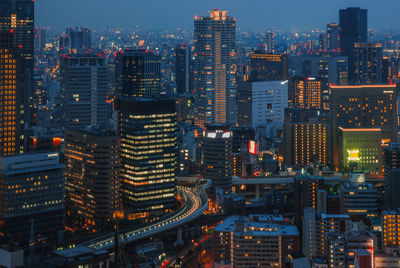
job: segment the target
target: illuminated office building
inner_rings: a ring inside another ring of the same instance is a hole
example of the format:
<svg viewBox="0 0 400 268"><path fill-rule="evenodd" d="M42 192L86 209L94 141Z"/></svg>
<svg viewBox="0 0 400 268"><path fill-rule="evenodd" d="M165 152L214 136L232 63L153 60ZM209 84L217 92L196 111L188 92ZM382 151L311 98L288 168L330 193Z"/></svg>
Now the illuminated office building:
<svg viewBox="0 0 400 268"><path fill-rule="evenodd" d="M332 142L333 168L340 171L339 147L338 143L339 141L338 137L339 127L346 128L381 128L381 143L384 144L397 140L396 116L397 108L397 89L396 85L362 85L358 86L331 86L331 107L330 107L332 119Z"/></svg>
<svg viewBox="0 0 400 268"><path fill-rule="evenodd" d="M200 127L205 127L205 125L215 123L232 125L236 123L237 119L235 65L236 57L236 23L234 18L228 15L228 11L220 11L217 9L209 12L209 16L205 17L195 17L194 26L194 81L195 103L195 124Z"/></svg>
<svg viewBox="0 0 400 268"><path fill-rule="evenodd" d="M48 151L21 154L17 155L0 157L0 202L0 237L12 243L21 242L27 247L27 239L30 238L32 225L34 231L33 235L35 240L41 238L46 238L50 241L57 241L59 231L64 232L64 224L63 224L65 204L64 197L64 165L60 164L59 153Z"/></svg>
<svg viewBox="0 0 400 268"><path fill-rule="evenodd" d="M81 27L79 30L77 26L76 28L67 28L66 33L59 37L59 52L66 55L69 54L81 54L87 52L85 51L90 51L91 47L91 31L89 28Z"/></svg>
<svg viewBox="0 0 400 268"><path fill-rule="evenodd" d="M106 124L108 120L107 97L108 86L107 81L107 68L104 57L96 56L70 56L60 59L61 79L61 99L62 117L65 128L85 128L91 125L102 125Z"/></svg>
<svg viewBox="0 0 400 268"><path fill-rule="evenodd" d="M365 85L372 84L382 84L382 60L383 56L382 43L355 43L354 46L354 82L357 84Z"/></svg>
<svg viewBox="0 0 400 268"><path fill-rule="evenodd" d="M300 77L294 77L289 80L288 106L291 108L316 109L322 109L323 107L322 100L322 96L325 85L323 79L319 78L314 78L308 77L304 78Z"/></svg>
<svg viewBox="0 0 400 268"><path fill-rule="evenodd" d="M250 79L254 82L262 81L281 80L287 80L289 75L288 72L288 59L287 55L283 54L275 54L265 53L261 51L256 51L250 55L250 69L251 75Z"/></svg>
<svg viewBox="0 0 400 268"><path fill-rule="evenodd" d="M386 210L382 211L382 244L383 248L399 248L400 246L400 238L399 234L400 230L400 209L396 208L395 210Z"/></svg>
<svg viewBox="0 0 400 268"><path fill-rule="evenodd" d="M400 208L400 196L397 191L400 189L400 143L396 142L391 142L384 150L384 172L385 192L384 196L385 200L385 209L395 209Z"/></svg>
<svg viewBox="0 0 400 268"><path fill-rule="evenodd" d="M338 52L339 48L339 39L340 41L339 32L339 24L337 23L328 23L326 27L326 49L331 52Z"/></svg>
<svg viewBox="0 0 400 268"><path fill-rule="evenodd" d="M186 93L191 93L190 90L190 59L191 55L189 46L184 44L181 44L176 46L175 53L175 72L177 88L177 95L179 96Z"/></svg>
<svg viewBox="0 0 400 268"><path fill-rule="evenodd" d="M208 125L204 133L203 141L202 145L204 154L204 178L212 180L212 184L214 188L221 188L225 192L230 192L232 187L232 178L233 172L232 167L233 163L232 154L232 133L227 126L215 124L211 125Z"/></svg>
<svg viewBox="0 0 400 268"><path fill-rule="evenodd" d="M381 140L381 128L345 128L339 127L338 132L338 140L340 164L340 170L348 172L354 169L364 170L376 175L382 174L383 170Z"/></svg>
<svg viewBox="0 0 400 268"><path fill-rule="evenodd" d="M283 218L282 216L262 215L255 217L249 217L233 216L226 219L215 228L213 233L214 239L214 262L229 265L229 267L285 267L285 261L289 254L299 250L299 232L296 226L274 222L274 218Z"/></svg>
<svg viewBox="0 0 400 268"><path fill-rule="evenodd" d="M94 127L90 127L84 130L64 130L65 148L65 170L66 192L67 220L67 225L73 227L84 228L90 230L101 230L110 227L110 221L115 210L119 209L120 200L119 189L119 171L120 165L119 156L118 137L114 131L106 128Z"/></svg>
<svg viewBox="0 0 400 268"><path fill-rule="evenodd" d="M140 97L151 98L160 96L161 80L161 57L148 50L128 50L118 52L115 65L116 67L115 71L116 77L115 76L116 88L116 96L120 98L123 97Z"/></svg>
<svg viewBox="0 0 400 268"><path fill-rule="evenodd" d="M26 77L24 58L20 54L17 48L13 47L13 37L16 33L9 30L5 31L1 30L0 33L0 155L8 155L22 153L26 150L25 137L26 109L26 95L30 92L26 90L25 76Z"/></svg>
<svg viewBox="0 0 400 268"><path fill-rule="evenodd" d="M352 8L343 9L339 10L339 31L340 39L339 46L341 50L341 54L348 57L349 77L349 82L353 82L355 79L354 74L355 66L354 47L355 43L367 42L367 10L356 7L350 7Z"/></svg>
<svg viewBox="0 0 400 268"><path fill-rule="evenodd" d="M351 230L351 221L349 215L339 214L334 214L316 213L315 208L309 207L304 209L303 227L303 231L302 235L303 239L303 251L306 256L310 259L314 257L327 256L330 250L329 243L329 235L333 233L343 233Z"/></svg>
<svg viewBox="0 0 400 268"><path fill-rule="evenodd" d="M121 168L120 175L122 200L125 211L129 213L131 219L156 215L160 215L172 209L176 204L176 179L177 159L177 118L175 100L123 98L118 101L118 110L119 116L118 128L120 139L120 146Z"/></svg>

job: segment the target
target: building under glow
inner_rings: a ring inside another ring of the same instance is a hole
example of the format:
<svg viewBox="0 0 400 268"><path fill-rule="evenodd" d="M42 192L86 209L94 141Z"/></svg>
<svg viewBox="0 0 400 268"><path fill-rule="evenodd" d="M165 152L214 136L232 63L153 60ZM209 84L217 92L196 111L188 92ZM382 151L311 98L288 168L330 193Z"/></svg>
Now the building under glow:
<svg viewBox="0 0 400 268"><path fill-rule="evenodd" d="M321 78L305 77L307 78L297 77L297 76L290 79L289 81L288 106L292 108L315 109L323 109L322 96L324 88L326 84Z"/></svg>

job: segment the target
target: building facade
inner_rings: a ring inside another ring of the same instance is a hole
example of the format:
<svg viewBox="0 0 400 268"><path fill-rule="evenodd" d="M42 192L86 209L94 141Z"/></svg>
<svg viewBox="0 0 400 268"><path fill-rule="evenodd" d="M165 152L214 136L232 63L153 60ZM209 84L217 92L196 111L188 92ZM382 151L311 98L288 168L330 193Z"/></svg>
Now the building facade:
<svg viewBox="0 0 400 268"><path fill-rule="evenodd" d="M354 43L354 80L356 84L364 85L373 84L382 84L382 64L383 52L382 43Z"/></svg>
<svg viewBox="0 0 400 268"><path fill-rule="evenodd" d="M256 51L250 54L250 80L254 82L266 81L279 80L287 80L289 75L288 72L288 59L287 55L283 54L277 54L265 53L261 51Z"/></svg>

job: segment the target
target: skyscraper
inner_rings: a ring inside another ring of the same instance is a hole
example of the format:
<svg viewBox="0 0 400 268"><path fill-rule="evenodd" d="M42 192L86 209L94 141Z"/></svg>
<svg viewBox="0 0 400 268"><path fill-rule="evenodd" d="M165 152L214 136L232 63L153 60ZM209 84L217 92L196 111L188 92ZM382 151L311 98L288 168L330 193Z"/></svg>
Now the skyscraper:
<svg viewBox="0 0 400 268"><path fill-rule="evenodd" d="M350 7L352 8L342 9L339 11L339 15L340 47L342 55L347 56L349 65L349 82L354 82L354 69L355 65L354 50L354 44L356 43L367 42L367 10L356 7Z"/></svg>
<svg viewBox="0 0 400 268"><path fill-rule="evenodd" d="M327 23L326 29L327 33L326 34L326 49L331 52L334 52L339 50L339 24L337 23L329 23L328 25Z"/></svg>
<svg viewBox="0 0 400 268"><path fill-rule="evenodd" d="M194 43L195 47L194 56L194 77L195 105L196 112L195 125L202 127L209 123L231 124L235 124L237 120L235 77L235 64L236 54L235 19L227 14L227 11L221 11L215 9L206 17L195 17L194 26Z"/></svg>
<svg viewBox="0 0 400 268"><path fill-rule="evenodd" d="M265 49L266 53L270 53L271 54L275 53L275 34L272 32L267 32L265 35Z"/></svg>
<svg viewBox="0 0 400 268"><path fill-rule="evenodd" d="M121 142L120 148L121 166L120 176L121 184L121 192L122 200L125 211L129 214L131 219L138 218L144 218L149 216L160 215L175 207L177 156L177 118L175 100L126 98L122 98L118 100L118 110L119 114L118 123L118 129Z"/></svg>
<svg viewBox="0 0 400 268"><path fill-rule="evenodd" d="M118 53L116 60L116 71L115 69L116 77L116 97L145 97L147 98L158 97L160 93L161 83L161 57L148 50L127 50Z"/></svg>
<svg viewBox="0 0 400 268"><path fill-rule="evenodd" d="M177 92L176 92L178 96L183 94L186 93L190 93L190 69L189 71L190 65L190 47L184 44L181 44L176 46L175 53L175 71L177 88Z"/></svg>
<svg viewBox="0 0 400 268"><path fill-rule="evenodd" d="M382 64L383 52L381 43L354 43L354 82L358 84L364 85L371 84L382 84Z"/></svg>
<svg viewBox="0 0 400 268"><path fill-rule="evenodd" d="M390 210L400 208L400 196L398 192L400 188L400 143L396 142L391 142L389 146L384 149L384 161L385 167L384 165L385 185L385 196L384 194L385 202L385 208Z"/></svg>
<svg viewBox="0 0 400 268"><path fill-rule="evenodd" d="M110 228L113 212L119 208L120 201L119 186L119 176L118 172L120 168L118 138L114 130L106 129L101 129L98 127L91 127L84 130L67 130L64 132L65 142L65 170L66 192L67 217L68 226L82 228L99 231L106 228Z"/></svg>
<svg viewBox="0 0 400 268"><path fill-rule="evenodd" d="M258 50L253 53L251 53L250 58L250 69L251 75L250 79L254 82L262 81L279 80L288 80L288 60L287 55L283 54L272 54L264 53Z"/></svg>
<svg viewBox="0 0 400 268"><path fill-rule="evenodd" d="M10 30L1 30L0 33L0 155L9 155L19 153L23 153L26 149L25 129L26 115L26 94L30 93L26 89L27 83L25 83L25 77L30 74L26 72L25 67L26 67L24 58L19 50L13 44L15 32Z"/></svg>
<svg viewBox="0 0 400 268"><path fill-rule="evenodd" d="M105 58L97 56L69 56L61 59L61 98L62 116L65 128L85 128L91 125L103 125L107 123L108 119L108 114L106 101L108 88L107 79L107 66L105 62Z"/></svg>
<svg viewBox="0 0 400 268"><path fill-rule="evenodd" d="M65 54L81 54L87 51L90 51L91 47L91 31L89 28L81 27L80 29L76 28L67 28L66 33L60 36L59 41L59 49L60 53Z"/></svg>

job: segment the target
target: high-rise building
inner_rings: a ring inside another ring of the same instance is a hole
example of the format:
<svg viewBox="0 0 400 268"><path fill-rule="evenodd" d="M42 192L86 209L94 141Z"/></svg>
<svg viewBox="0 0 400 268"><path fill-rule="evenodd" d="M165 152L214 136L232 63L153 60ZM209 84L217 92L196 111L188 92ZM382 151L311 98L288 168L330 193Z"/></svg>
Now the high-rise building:
<svg viewBox="0 0 400 268"><path fill-rule="evenodd" d="M267 32L265 35L265 49L266 53L272 54L275 53L275 33L271 32Z"/></svg>
<svg viewBox="0 0 400 268"><path fill-rule="evenodd" d="M75 227L99 231L111 226L113 212L119 209L120 200L119 187L119 167L120 169L118 138L114 130L97 127L90 127L84 130L64 130L65 148L65 172L66 190L67 224L74 228Z"/></svg>
<svg viewBox="0 0 400 268"><path fill-rule="evenodd" d="M316 117L304 120L299 120L298 116L293 116L294 113L298 113L300 109L287 108L285 112L284 137L284 160L287 165L292 165L307 166L314 162L319 163L326 166L328 162L328 123L323 121L321 117Z"/></svg>
<svg viewBox="0 0 400 268"><path fill-rule="evenodd" d="M386 210L382 211L382 244L383 248L396 248L400 247L400 237L398 234L400 230L400 209L396 208L395 210Z"/></svg>
<svg viewBox="0 0 400 268"><path fill-rule="evenodd" d="M332 233L343 233L351 229L351 221L349 215L338 214L334 214L316 213L315 208L308 207L304 209L303 227L303 231L302 235L303 239L303 251L306 256L310 259L314 257L323 256L327 256L330 250L329 243L329 235Z"/></svg>
<svg viewBox="0 0 400 268"><path fill-rule="evenodd" d="M325 85L326 85L322 78L318 78L308 77L304 78L295 76L289 80L288 105L291 108L316 109L322 109L323 107L322 97Z"/></svg>
<svg viewBox="0 0 400 268"><path fill-rule="evenodd" d="M309 207L316 209L318 204L318 191L325 188L325 183L323 177L308 176L298 176L294 178L293 190L294 200L294 211L296 223L300 223L301 218L304 214L304 208Z"/></svg>
<svg viewBox="0 0 400 268"><path fill-rule="evenodd" d="M288 59L287 55L283 54L277 54L265 53L261 51L256 51L250 55L250 80L254 82L260 81L283 80L287 80L289 76L288 71Z"/></svg>
<svg viewBox="0 0 400 268"><path fill-rule="evenodd" d="M354 43L354 82L358 84L364 85L371 84L382 84L382 60L383 56L382 43Z"/></svg>
<svg viewBox="0 0 400 268"><path fill-rule="evenodd" d="M330 232L328 236L328 252L327 250L328 267L341 268L345 268L346 266L346 241L344 235L343 235L339 233Z"/></svg>
<svg viewBox="0 0 400 268"><path fill-rule="evenodd" d="M339 23L340 39L339 46L343 55L348 57L349 77L349 81L352 82L354 81L354 69L355 65L354 48L354 43L367 42L367 10L356 7L350 7L352 8L343 9L339 10Z"/></svg>
<svg viewBox="0 0 400 268"><path fill-rule="evenodd" d="M236 23L234 18L228 15L228 11L220 11L216 9L209 12L209 16L205 17L195 17L194 26L194 44L195 48L194 55L194 79L195 105L196 112L195 123L198 127L203 127L207 124L213 123L233 125L237 121L235 65L236 55Z"/></svg>
<svg viewBox="0 0 400 268"><path fill-rule="evenodd" d="M177 125L175 100L153 99L121 98L118 102L117 110L119 114L118 123L118 128L120 140L120 148L121 166L120 175L122 200L125 211L131 214L130 218L146 217L154 215L161 215L175 206L177 157Z"/></svg>
<svg viewBox="0 0 400 268"><path fill-rule="evenodd" d="M32 235L35 239L47 237L50 241L57 241L58 237L58 232L64 230L63 220L64 218L64 165L60 164L59 155L57 152L48 151L46 152L39 152L0 157L0 202L0 236L12 243L21 242L27 247L27 238ZM33 226L33 234L31 231Z"/></svg>
<svg viewBox="0 0 400 268"><path fill-rule="evenodd" d="M396 116L397 106L397 90L396 85L362 85L358 86L331 86L331 107L330 107L332 119L332 139L333 169L340 170L338 138L338 127L347 128L381 128L381 141L384 145L397 140Z"/></svg>
<svg viewBox="0 0 400 268"><path fill-rule="evenodd" d="M40 54L41 53L44 51L46 43L46 31L44 28L40 28L36 27L35 30L35 51Z"/></svg>
<svg viewBox="0 0 400 268"><path fill-rule="evenodd" d="M116 76L116 97L140 97L151 98L160 96L161 82L161 57L148 50L127 50L118 53L115 64L116 68L115 72Z"/></svg>
<svg viewBox="0 0 400 268"><path fill-rule="evenodd" d="M265 126L267 123L272 122L283 124L284 118L284 111L288 104L288 80L284 81L243 82L238 85L238 124L241 126L250 126L254 129L260 126Z"/></svg>
<svg viewBox="0 0 400 268"><path fill-rule="evenodd" d="M341 171L347 172L355 169L367 171L374 175L382 174L383 170L382 155L381 137L382 133L380 128L345 128L339 127L338 132L338 140L340 168Z"/></svg>
<svg viewBox="0 0 400 268"><path fill-rule="evenodd" d="M396 142L391 142L384 150L384 166L385 192L384 196L385 200L385 209L395 209L400 208L400 195L397 194L400 188L400 143Z"/></svg>
<svg viewBox="0 0 400 268"><path fill-rule="evenodd" d="M59 41L59 50L61 54L81 54L87 51L90 51L91 47L91 31L89 28L81 27L80 29L76 28L67 28L66 33L60 36Z"/></svg>
<svg viewBox="0 0 400 268"><path fill-rule="evenodd" d="M65 128L85 128L91 125L102 125L106 124L108 120L107 97L108 86L107 81L107 67L105 62L105 58L97 56L69 56L61 59L61 100L62 116Z"/></svg>
<svg viewBox="0 0 400 268"><path fill-rule="evenodd" d="M177 95L179 96L186 93L191 93L190 90L190 54L190 49L189 45L181 44L176 46L175 53L175 72L177 88Z"/></svg>
<svg viewBox="0 0 400 268"><path fill-rule="evenodd" d="M27 122L26 111L27 100L26 95L30 92L26 90L27 85L25 81L26 75L28 75L25 69L25 61L19 50L13 44L13 36L18 33L8 30L1 30L0 34L0 79L1 83L0 88L0 155L8 155L26 152L25 123Z"/></svg>
<svg viewBox="0 0 400 268"><path fill-rule="evenodd" d="M351 173L351 177L349 182L343 183L340 187L339 192L341 208L341 213L354 217L365 215L373 217L373 216L377 216L378 210L377 189L371 184L365 183L364 173Z"/></svg>
<svg viewBox="0 0 400 268"><path fill-rule="evenodd" d="M328 51L333 52L339 51L339 24L337 23L328 23L326 27L326 39L327 43L326 48Z"/></svg>
<svg viewBox="0 0 400 268"><path fill-rule="evenodd" d="M204 132L203 142L202 144L204 156L204 178L212 180L212 184L215 189L219 188L226 192L231 192L232 184L232 177L233 173L232 167L233 163L232 156L232 133L227 126L216 124L207 125L207 129Z"/></svg>
<svg viewBox="0 0 400 268"><path fill-rule="evenodd" d="M262 215L253 215L256 217L249 217L233 216L226 219L215 228L213 233L214 239L214 260L216 264L229 264L229 267L285 267L285 261L289 254L293 253L299 250L299 232L296 226L290 225L283 225L283 223L276 223L272 218L283 218L282 216Z"/></svg>

